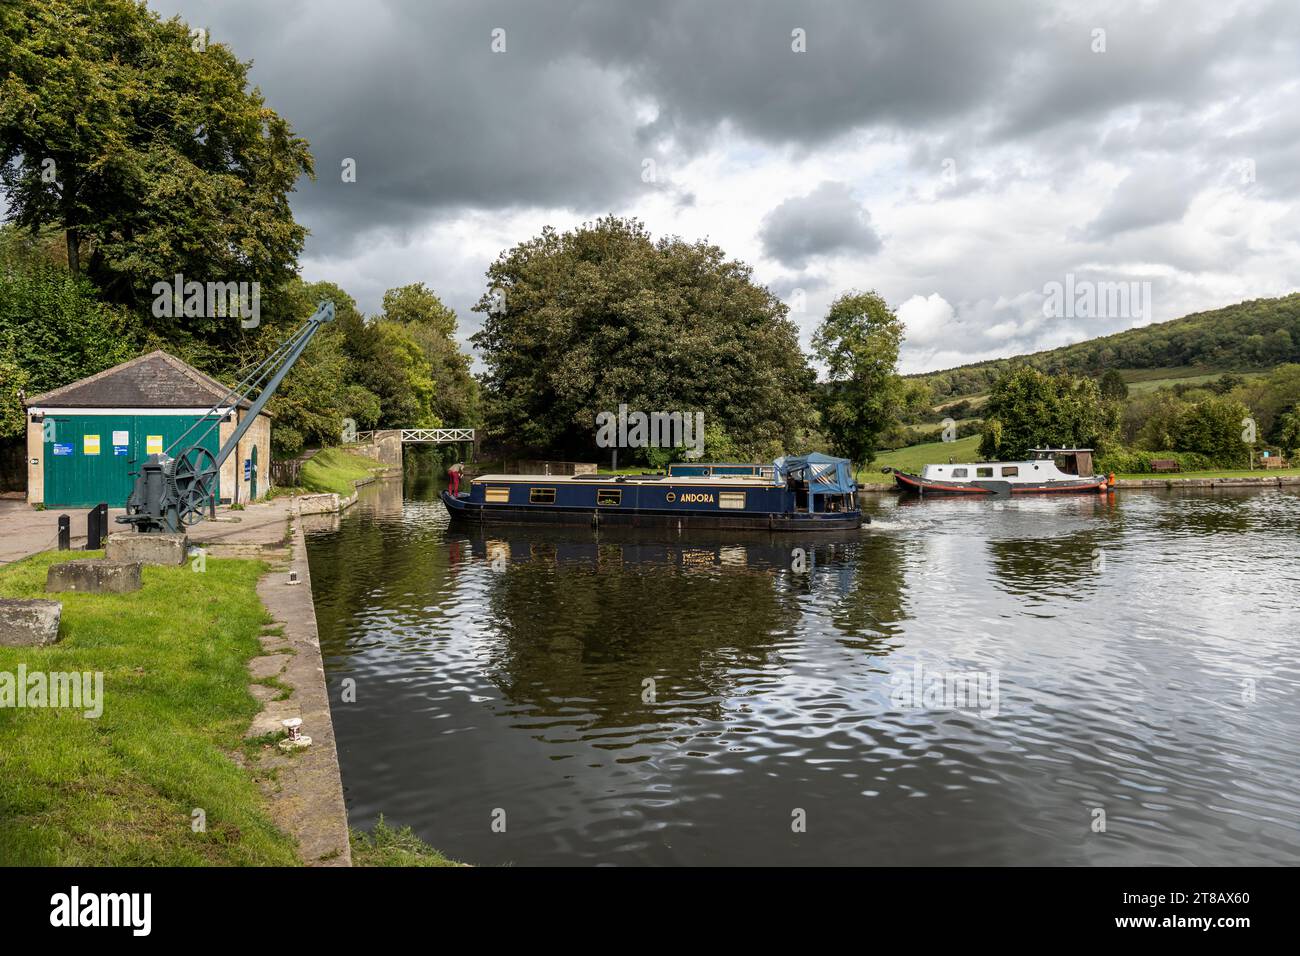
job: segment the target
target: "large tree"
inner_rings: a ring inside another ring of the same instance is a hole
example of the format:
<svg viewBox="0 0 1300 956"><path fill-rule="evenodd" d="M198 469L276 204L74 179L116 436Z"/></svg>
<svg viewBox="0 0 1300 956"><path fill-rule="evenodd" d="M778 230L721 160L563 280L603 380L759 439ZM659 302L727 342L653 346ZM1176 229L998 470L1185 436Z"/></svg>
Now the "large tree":
<svg viewBox="0 0 1300 956"><path fill-rule="evenodd" d="M473 337L487 367L485 378L488 435L528 453L595 456L595 415L625 404L634 412L704 412L706 425L720 426L741 454L762 458L793 445L813 417L809 398L813 379L785 305L752 280L750 267L726 257L718 246L671 237L654 240L639 221L611 216L562 234L551 228L503 253L487 270L487 289L475 309L485 315L483 330Z"/></svg>
<svg viewBox="0 0 1300 956"><path fill-rule="evenodd" d="M1050 376L1026 364L1009 369L993 386L985 410L985 421L980 447L980 455L989 460L1021 460L1033 447L1084 447L1103 448L1119 421L1114 408L1103 401L1097 381L1063 372Z"/></svg>
<svg viewBox="0 0 1300 956"><path fill-rule="evenodd" d="M313 171L307 146L247 83L247 67L225 46L191 30L177 18L164 21L135 0L44 0L4 7L0 19L0 184L8 203L7 218L34 230L52 223L64 231L68 267L75 277L83 268L110 300L137 306L153 300L152 286L181 272L189 281L259 281L266 295L292 276L306 231L294 221L286 199L298 178ZM213 335L230 335L232 322L208 319Z"/></svg>
<svg viewBox="0 0 1300 956"><path fill-rule="evenodd" d="M874 460L882 436L894 422L906 393L896 368L904 325L877 292L853 292L842 293L832 304L813 338L814 352L827 367L827 380L821 394L822 428L831 439L834 450L860 467Z"/></svg>

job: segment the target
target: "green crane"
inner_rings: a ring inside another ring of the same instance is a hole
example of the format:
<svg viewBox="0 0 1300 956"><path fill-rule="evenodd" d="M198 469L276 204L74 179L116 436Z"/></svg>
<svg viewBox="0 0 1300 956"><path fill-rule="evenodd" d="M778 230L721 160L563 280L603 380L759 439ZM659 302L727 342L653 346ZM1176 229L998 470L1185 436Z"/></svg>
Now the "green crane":
<svg viewBox="0 0 1300 956"><path fill-rule="evenodd" d="M150 455L138 473L124 513L116 522L132 525L137 532L174 533L199 522L214 509L221 466L235 450L283 379L323 324L333 321L336 309L331 301L322 301L315 312L298 331L278 347L162 453ZM251 399L250 408L214 457L200 442L220 424L220 409L237 405ZM186 442L187 437L205 421L209 427L173 458L169 453Z"/></svg>

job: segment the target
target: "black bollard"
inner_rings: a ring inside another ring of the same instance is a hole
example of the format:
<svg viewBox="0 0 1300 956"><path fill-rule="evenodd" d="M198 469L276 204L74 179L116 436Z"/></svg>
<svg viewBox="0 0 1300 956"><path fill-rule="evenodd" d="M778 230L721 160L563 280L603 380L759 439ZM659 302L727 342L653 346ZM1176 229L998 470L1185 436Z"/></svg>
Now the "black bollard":
<svg viewBox="0 0 1300 956"><path fill-rule="evenodd" d="M58 550L63 551L70 550L70 518L67 514L59 515L58 522Z"/></svg>
<svg viewBox="0 0 1300 956"><path fill-rule="evenodd" d="M86 550L100 550L104 544L104 539L107 533L108 507L106 503L100 503L88 515L87 527L88 527Z"/></svg>
<svg viewBox="0 0 1300 956"><path fill-rule="evenodd" d="M87 518L87 539L84 550L96 550L101 546L102 531L100 527L100 514L97 507L88 512Z"/></svg>

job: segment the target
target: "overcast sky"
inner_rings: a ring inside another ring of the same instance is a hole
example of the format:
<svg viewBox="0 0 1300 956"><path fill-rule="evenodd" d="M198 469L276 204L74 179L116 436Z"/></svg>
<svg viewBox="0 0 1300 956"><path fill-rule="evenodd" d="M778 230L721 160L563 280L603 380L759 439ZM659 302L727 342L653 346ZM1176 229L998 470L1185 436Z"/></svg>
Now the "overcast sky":
<svg viewBox="0 0 1300 956"><path fill-rule="evenodd" d="M609 212L642 218L653 233L715 241L793 307L805 340L837 292L875 288L906 318L903 370L920 371L1049 347L1300 286L1300 4L1296 0L1089 4L975 0L928 2L680 0L522 0L443 3L436 0L149 0L165 16L177 13L254 62L251 76L269 101L310 143L319 174L293 197L294 214L311 230L302 262L304 278L335 280L374 313L386 288L423 280L460 314L462 338L476 330L485 268L499 252L551 224L565 229ZM1149 282L1150 303L1083 317L1046 317L1045 292L1071 275L1074 282ZM342 182L343 160L356 160L356 183Z"/></svg>

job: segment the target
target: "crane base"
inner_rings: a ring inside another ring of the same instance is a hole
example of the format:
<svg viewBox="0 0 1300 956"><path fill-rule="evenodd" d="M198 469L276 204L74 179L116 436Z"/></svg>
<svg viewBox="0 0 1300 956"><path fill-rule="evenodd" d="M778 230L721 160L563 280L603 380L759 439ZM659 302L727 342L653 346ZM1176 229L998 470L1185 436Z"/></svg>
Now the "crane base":
<svg viewBox="0 0 1300 956"><path fill-rule="evenodd" d="M189 539L185 533L150 533L120 532L109 535L105 554L112 561L138 562L144 564L178 566L184 564L188 555Z"/></svg>

